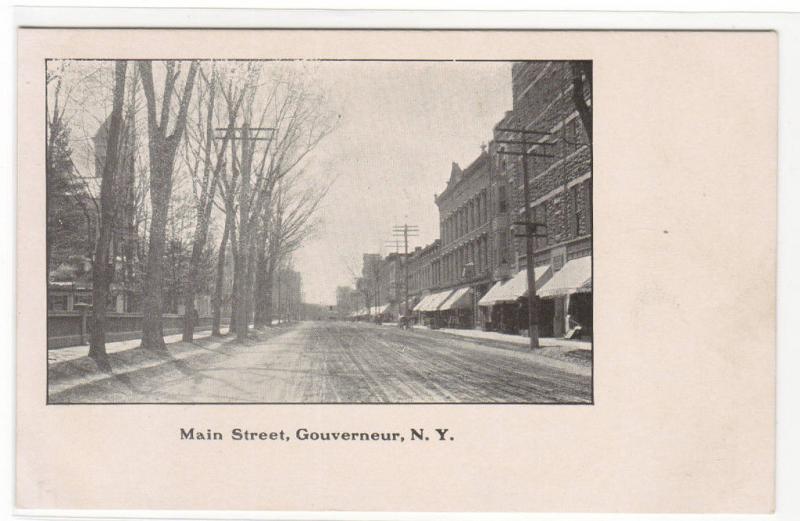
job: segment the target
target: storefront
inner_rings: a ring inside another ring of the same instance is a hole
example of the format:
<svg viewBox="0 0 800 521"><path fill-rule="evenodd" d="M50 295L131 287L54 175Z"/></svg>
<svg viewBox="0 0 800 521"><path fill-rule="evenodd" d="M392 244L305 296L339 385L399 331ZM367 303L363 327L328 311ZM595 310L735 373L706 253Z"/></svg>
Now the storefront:
<svg viewBox="0 0 800 521"><path fill-rule="evenodd" d="M528 291L527 270L523 269L505 283L500 282L496 283L479 302L479 306L484 307L485 324L484 329L493 330L513 334L517 334L528 329L527 299ZM536 267L534 271L536 287L540 287L550 279L552 272L549 264L547 266ZM538 323L542 324L541 316L543 311L548 311L540 306L540 319ZM544 336L548 328L542 331L540 325L540 335Z"/></svg>
<svg viewBox="0 0 800 521"><path fill-rule="evenodd" d="M380 306L372 306L368 308L362 308L352 313L349 317L353 320L360 321L387 321L392 319L392 315L389 311L390 304L385 304Z"/></svg>
<svg viewBox="0 0 800 521"><path fill-rule="evenodd" d="M454 290L445 290L428 295L423 298L418 305L414 308L414 312L419 314L419 323L426 325L432 328L444 327L445 324L439 311L439 307L451 296Z"/></svg>
<svg viewBox="0 0 800 521"><path fill-rule="evenodd" d="M485 331L499 330L499 311L497 299L503 295L503 291L502 287L506 281L497 281L478 302L478 306L480 313L481 328Z"/></svg>
<svg viewBox="0 0 800 521"><path fill-rule="evenodd" d="M546 283L536 293L547 302L552 302L554 310L553 325L553 332L555 336L565 336L577 338L591 338L593 326L592 305L592 256L585 256L570 260Z"/></svg>
<svg viewBox="0 0 800 521"><path fill-rule="evenodd" d="M438 308L439 313L444 327L457 328L471 328L474 326L472 297L472 291L470 287L462 287L454 290L448 297Z"/></svg>

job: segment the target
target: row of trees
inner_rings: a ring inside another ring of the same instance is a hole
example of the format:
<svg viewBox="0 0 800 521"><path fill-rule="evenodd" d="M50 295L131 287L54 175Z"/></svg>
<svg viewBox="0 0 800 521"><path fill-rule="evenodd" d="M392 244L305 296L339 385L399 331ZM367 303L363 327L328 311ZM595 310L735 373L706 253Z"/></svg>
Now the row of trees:
<svg viewBox="0 0 800 521"><path fill-rule="evenodd" d="M81 212L97 216L82 242L93 242L92 271L93 290L92 327L89 355L99 363L106 363L105 334L107 302L116 262L115 231L133 222L136 228L143 318L142 348L165 350L162 320L165 282L176 279L176 251L189 250L181 292L185 310L183 340L192 341L196 324L195 297L213 277L213 334L220 335L225 295L230 295L231 331L240 339L247 338L250 322L259 327L272 325L272 291L276 270L286 263L317 224L316 214L328 184L312 182L306 169L308 155L334 127L334 119L324 109L324 98L317 92L308 74L289 65L220 61L121 61L99 62L69 73L70 62L48 64L48 146L47 150L48 228L75 228ZM103 160L94 173L100 179L99 194L92 193L73 151L70 135L93 120L102 121L106 132L102 134ZM56 232L48 235L48 256L58 240ZM225 276L226 259L233 262L233 280ZM169 229L179 219L186 233ZM122 211L133 202L134 211ZM69 111L70 102L80 107Z"/></svg>

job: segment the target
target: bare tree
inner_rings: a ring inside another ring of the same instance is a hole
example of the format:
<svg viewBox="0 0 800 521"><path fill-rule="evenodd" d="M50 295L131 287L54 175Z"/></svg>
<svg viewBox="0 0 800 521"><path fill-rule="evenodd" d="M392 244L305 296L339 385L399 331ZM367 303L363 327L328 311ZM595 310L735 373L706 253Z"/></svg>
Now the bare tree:
<svg viewBox="0 0 800 521"><path fill-rule="evenodd" d="M235 237L235 207L233 201L229 201L229 196L225 196L224 199L226 209L222 209L225 215L223 232L217 254L217 259L214 295L212 299L212 335L217 336L221 336L221 309L223 304L224 284L225 286L224 272L227 250L227 246L231 239L231 237Z"/></svg>
<svg viewBox="0 0 800 521"><path fill-rule="evenodd" d="M162 287L165 241L165 230L172 188L173 174L176 153L186 125L188 111L199 63L193 60L189 67L182 94L177 98L178 112L172 132L169 131L172 101L175 96L176 83L181 71L174 61L167 60L160 116L157 113L157 100L154 84L152 61L140 61L138 67L146 100L148 128L148 144L150 171L150 193L152 212L146 268L144 280L142 348L166 350L163 336L162 303Z"/></svg>
<svg viewBox="0 0 800 521"><path fill-rule="evenodd" d="M263 226L263 241L259 249L257 273L255 283L256 290L255 315L254 322L256 326L269 326L272 322L272 298L274 274L276 269L296 251L311 234L319 222L315 216L321 202L327 193L329 186L315 187L297 187L292 185L299 182L303 172L298 175L285 178L278 183L273 204L265 212Z"/></svg>
<svg viewBox="0 0 800 521"><path fill-rule="evenodd" d="M261 250L271 232L267 228L272 225L266 217L273 202L273 195L277 183L292 172L331 129L320 109L321 105L301 78L287 74L280 69L270 69L271 75L267 75L262 64L249 63L240 74L246 91L242 105L240 126L227 129L231 133L230 170L220 176L219 191L226 216L226 222L217 269L218 280L215 298L215 316L221 303L223 263L227 237L233 261L233 287L231 293L231 329L239 339L247 338L250 320L253 316L257 276L265 256ZM226 88L224 97L230 112L235 100Z"/></svg>
<svg viewBox="0 0 800 521"><path fill-rule="evenodd" d="M113 95L113 106L108 133L108 142L102 175L100 201L101 214L99 235L96 244L93 268L93 300L92 325L89 356L101 366L108 367L107 355L105 346L106 310L110 282L113 272L113 266L109 260L109 254L113 230L115 193L115 175L120 162L120 138L123 121L123 109L127 64L126 60L117 60L115 64L115 81Z"/></svg>
<svg viewBox="0 0 800 521"><path fill-rule="evenodd" d="M236 122L236 118L246 90L240 89L233 106L228 105L227 129L222 138L222 144L218 143L215 132L215 113L217 88L220 81L217 70L212 67L210 80L201 67L200 72L202 87L197 94L197 111L196 132L187 132L191 138L185 140L186 146L186 157L192 177L192 186L196 209L194 237L189 271L184 291L185 309L183 341L192 342L195 323L195 300L201 260L206 244L210 220L220 174L225 166L225 153ZM226 232L223 232L224 239L220 257L224 263L224 246L227 241ZM231 85L227 96L234 96L233 90L235 86ZM205 105L205 119L203 115L203 105ZM192 146L193 141L197 146Z"/></svg>

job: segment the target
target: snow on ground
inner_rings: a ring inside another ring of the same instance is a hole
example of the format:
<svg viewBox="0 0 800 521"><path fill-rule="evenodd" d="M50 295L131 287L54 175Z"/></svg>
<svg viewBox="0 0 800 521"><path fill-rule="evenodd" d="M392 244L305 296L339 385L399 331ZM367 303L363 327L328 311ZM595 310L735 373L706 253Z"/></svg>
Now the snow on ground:
<svg viewBox="0 0 800 521"><path fill-rule="evenodd" d="M466 338L436 331L387 327L363 323L321 321L296 323L255 332L253 339L241 344L232 339L204 339L194 343L171 344L164 355L140 349L129 349L111 354L112 373L100 373L88 357L52 364L49 373L49 403L488 403L592 403L592 367L588 359L566 355L583 350L554 347L531 352L513 344L479 338Z"/></svg>
<svg viewBox="0 0 800 521"><path fill-rule="evenodd" d="M48 349L48 362L49 364L79 359L88 355L89 345L83 345L64 348ZM141 344L141 339L133 339L125 341L111 342L106 343L106 351L110 354L136 348ZM164 336L165 343L173 343L182 341L182 334ZM196 332L193 337L197 340L210 337L210 330ZM225 335L228 331L228 326L223 326L220 331Z"/></svg>
<svg viewBox="0 0 800 521"><path fill-rule="evenodd" d="M504 333L474 329L439 328L434 331L465 337L513 343L518 345L529 346L529 337ZM543 347L562 347L575 349L592 350L592 342L584 340L573 340L560 338L544 337L540 337L540 345ZM426 326L420 325L415 325L414 328L425 329L430 329Z"/></svg>

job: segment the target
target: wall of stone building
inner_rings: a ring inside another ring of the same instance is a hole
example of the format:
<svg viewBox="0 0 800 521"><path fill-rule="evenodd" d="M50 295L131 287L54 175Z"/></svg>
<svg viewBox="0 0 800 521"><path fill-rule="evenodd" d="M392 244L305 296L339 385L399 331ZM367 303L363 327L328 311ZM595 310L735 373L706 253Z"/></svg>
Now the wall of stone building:
<svg viewBox="0 0 800 521"><path fill-rule="evenodd" d="M430 245L421 248L411 255L408 262L409 276L409 296L416 296L429 291L438 284L435 272L438 265L438 248L434 245Z"/></svg>
<svg viewBox="0 0 800 521"><path fill-rule="evenodd" d="M492 172L491 176L489 209L491 214L491 231L488 238L489 246L488 264L491 270L493 280L504 280L510 277L515 271L514 242L512 224L514 220L514 211L516 200L515 193L513 164L517 161L516 156L503 155L503 151L513 151L512 147L494 142L489 147L492 158ZM502 128L513 126L509 112L495 127ZM505 133L495 131L495 139L512 139L515 137Z"/></svg>
<svg viewBox="0 0 800 521"><path fill-rule="evenodd" d="M558 142L553 145L543 145L533 148L533 152L550 155L555 157L534 157L529 162L529 178L534 222L545 224L548 237L536 239L537 264L561 255L562 251L552 251L591 236L592 203L592 160L588 137L572 97L572 73L569 62L526 62L513 65L512 75L515 127L552 132L551 136L534 139L545 142ZM510 162L514 206L520 213L524 199L521 160ZM515 237L514 246L518 266L525 253L525 239ZM585 95L591 104L591 93L586 90ZM585 246L579 246L583 254L587 254Z"/></svg>
<svg viewBox="0 0 800 521"><path fill-rule="evenodd" d="M474 278L488 277L490 272L490 263L488 258L491 229L490 191L491 157L483 151L482 155L465 170L460 179L436 200L440 213L440 228L442 232L440 252L440 269L439 276L440 286L455 285L466 281L462 276L464 265L471 261L475 267Z"/></svg>

